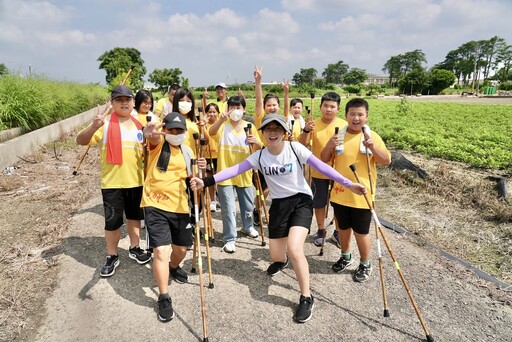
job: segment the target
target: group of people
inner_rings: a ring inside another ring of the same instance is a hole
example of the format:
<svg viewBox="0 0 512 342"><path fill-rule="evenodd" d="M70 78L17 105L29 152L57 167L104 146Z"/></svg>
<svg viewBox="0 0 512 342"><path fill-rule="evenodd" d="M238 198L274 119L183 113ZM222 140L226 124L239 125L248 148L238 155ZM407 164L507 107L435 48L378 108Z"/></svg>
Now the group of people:
<svg viewBox="0 0 512 342"><path fill-rule="evenodd" d="M124 215L130 240L129 257L141 265L151 261L154 277L158 287L158 320L169 321L175 316L168 290L169 276L179 283L187 283L188 275L180 266L193 239L193 228L196 222L191 205L194 191L211 186L212 205L209 210L216 211L218 197L223 225L223 252L235 253L237 233L235 204L238 200L242 225L241 233L251 238L260 236L254 226L259 224L259 205L255 198L254 185L259 179L265 194L272 200L267 224L271 262L266 272L272 277L292 263L300 289L299 304L294 314L294 320L301 323L311 320L314 302L310 289L308 262L304 253L304 245L315 215L318 227L315 244L323 245L325 238L325 214L329 204L333 205L336 227L333 238L341 249L341 257L332 266L333 272L341 272L353 263L349 245L353 231L360 254L360 262L353 279L359 282L366 281L371 274L369 232L371 213L364 198L370 188L373 201L375 193L376 164L390 165L390 154L379 135L367 127L368 103L362 98L351 99L345 106L345 120L338 118L341 99L335 92L325 92L320 101L320 119L302 118L303 104L301 99L288 99L289 85L283 82L285 109L280 115L280 99L274 94L262 94L262 69L256 67L254 71L256 101L253 126L245 120L246 102L242 93L227 98L227 87L222 82L216 85L216 100L210 102L203 108L204 120L197 120L194 96L188 89L173 85L168 88L168 97L157 102L153 113L154 99L148 90L139 90L135 96L127 86L121 85L114 88L106 110L96 116L90 125L77 134L76 142L82 145L101 143L101 187L105 217L106 261L99 272L102 277L112 276L119 264L118 247ZM147 230L147 251L139 246L142 219ZM191 162L194 158L204 172L202 178L192 174ZM206 141L208 156L198 155L198 137ZM359 184L349 168L354 163L360 172ZM306 165L310 168L311 182L306 179Z"/></svg>

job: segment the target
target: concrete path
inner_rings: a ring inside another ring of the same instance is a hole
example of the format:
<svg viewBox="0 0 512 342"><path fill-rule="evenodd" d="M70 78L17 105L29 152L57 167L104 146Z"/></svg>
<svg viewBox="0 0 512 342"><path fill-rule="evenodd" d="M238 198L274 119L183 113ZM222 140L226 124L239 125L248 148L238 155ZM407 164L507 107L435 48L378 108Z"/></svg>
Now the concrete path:
<svg viewBox="0 0 512 342"><path fill-rule="evenodd" d="M261 241L244 237L238 238L236 254L222 253L220 213L216 213L214 224L217 232L215 246L211 249L214 289L205 288L207 308L207 335L211 341L425 341L425 335L387 251L383 245L385 275L390 317L384 318L376 255L372 255L374 270L370 280L363 284L352 282L352 275L355 265L348 273L334 274L329 267L338 259L340 251L331 242L326 246L324 256L318 256L319 249L312 244L313 236L309 236L305 248L310 267L312 292L316 298L313 318L305 324L294 323L292 316L299 299L298 285L291 267L271 279L265 272L269 264L268 245L262 248ZM189 274L189 283L181 285L171 281L169 289L177 316L170 323L160 323L156 317L156 288L150 265L140 266L128 258L128 239L124 234L120 249L120 265L112 278L102 279L99 275L99 268L104 261L104 247L101 197L99 193L77 213L65 240L58 285L46 302L47 316L39 330L35 341L203 341L203 336L198 275ZM388 231L386 234L432 336L437 341L509 341L512 334L512 308L488 297L488 284L482 282L477 287L466 280L473 277L459 267L431 250L423 248L407 237ZM182 265L186 271L191 271L191 251ZM207 286L206 257L203 257L204 279ZM358 260L357 251L353 255Z"/></svg>

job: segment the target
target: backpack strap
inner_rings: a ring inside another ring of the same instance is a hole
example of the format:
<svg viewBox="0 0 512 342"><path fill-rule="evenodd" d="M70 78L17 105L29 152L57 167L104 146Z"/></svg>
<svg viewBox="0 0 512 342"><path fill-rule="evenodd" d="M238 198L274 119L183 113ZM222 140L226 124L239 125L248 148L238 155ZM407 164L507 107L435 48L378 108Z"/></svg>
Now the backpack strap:
<svg viewBox="0 0 512 342"><path fill-rule="evenodd" d="M303 170L303 166L294 148L293 149L293 144L291 141L289 144L292 151L296 157L298 161L299 167L300 165L301 170Z"/></svg>

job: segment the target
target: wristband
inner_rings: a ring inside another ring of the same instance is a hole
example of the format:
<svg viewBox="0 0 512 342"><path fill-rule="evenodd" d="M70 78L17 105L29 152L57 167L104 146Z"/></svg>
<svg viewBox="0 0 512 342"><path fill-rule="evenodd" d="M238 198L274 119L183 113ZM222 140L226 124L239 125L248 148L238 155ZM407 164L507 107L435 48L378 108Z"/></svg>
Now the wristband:
<svg viewBox="0 0 512 342"><path fill-rule="evenodd" d="M215 176L208 176L202 179L204 183L204 187L208 187L216 184L214 177Z"/></svg>
<svg viewBox="0 0 512 342"><path fill-rule="evenodd" d="M307 134L308 134L312 131L307 131L304 127L303 130L303 132Z"/></svg>

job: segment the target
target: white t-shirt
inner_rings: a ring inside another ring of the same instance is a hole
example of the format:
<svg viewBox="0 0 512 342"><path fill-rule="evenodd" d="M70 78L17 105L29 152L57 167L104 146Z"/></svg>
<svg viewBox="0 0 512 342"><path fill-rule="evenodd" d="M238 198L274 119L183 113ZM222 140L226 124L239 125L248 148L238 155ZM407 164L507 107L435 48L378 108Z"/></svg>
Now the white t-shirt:
<svg viewBox="0 0 512 342"><path fill-rule="evenodd" d="M278 155L272 155L267 148L255 152L247 158L253 167L263 174L267 183L269 190L269 196L274 199L290 197L299 193L304 193L312 196L312 192L303 174L302 165L305 164L312 152L300 143L296 142L291 142L293 145L293 152L289 141L284 141L285 145L282 152Z"/></svg>

